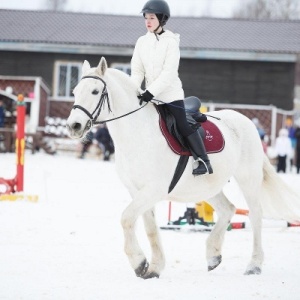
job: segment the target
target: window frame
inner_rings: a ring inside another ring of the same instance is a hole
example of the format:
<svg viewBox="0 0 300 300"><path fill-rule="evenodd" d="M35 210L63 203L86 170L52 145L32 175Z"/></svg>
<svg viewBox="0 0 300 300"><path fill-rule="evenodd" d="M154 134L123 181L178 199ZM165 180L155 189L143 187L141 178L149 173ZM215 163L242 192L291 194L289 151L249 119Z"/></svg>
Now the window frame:
<svg viewBox="0 0 300 300"><path fill-rule="evenodd" d="M118 69L124 72L129 75L131 75L131 64L129 63L123 63L115 62L117 63L112 63L111 65L111 69L112 68Z"/></svg>
<svg viewBox="0 0 300 300"><path fill-rule="evenodd" d="M67 67L66 82L66 94L71 88L71 71L72 67L77 67L78 69L78 79L77 84L80 80L81 76L81 72L83 63L82 62L74 61L69 61L57 60L59 61L55 61L54 70L54 79L53 98L54 98L58 100L69 100L74 101L74 97L71 93L71 95L59 95L60 77L60 67L65 66Z"/></svg>

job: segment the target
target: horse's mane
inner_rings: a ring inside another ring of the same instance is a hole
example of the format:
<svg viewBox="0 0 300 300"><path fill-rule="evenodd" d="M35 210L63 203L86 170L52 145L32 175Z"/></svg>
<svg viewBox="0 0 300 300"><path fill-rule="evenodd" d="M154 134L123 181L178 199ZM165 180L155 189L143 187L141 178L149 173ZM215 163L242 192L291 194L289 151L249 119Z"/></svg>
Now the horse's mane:
<svg viewBox="0 0 300 300"><path fill-rule="evenodd" d="M134 92L136 91L136 87L128 74L120 70L113 68L108 68L106 71L108 75L111 75L121 83L123 89L129 92Z"/></svg>

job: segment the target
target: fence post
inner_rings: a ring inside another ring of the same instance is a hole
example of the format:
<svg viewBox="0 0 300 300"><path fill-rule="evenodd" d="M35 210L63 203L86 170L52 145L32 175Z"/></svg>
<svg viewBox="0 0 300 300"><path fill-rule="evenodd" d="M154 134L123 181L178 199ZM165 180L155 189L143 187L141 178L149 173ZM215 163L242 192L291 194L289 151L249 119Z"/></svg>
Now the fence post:
<svg viewBox="0 0 300 300"><path fill-rule="evenodd" d="M273 147L275 144L276 136L277 120L277 108L274 106L272 106L272 115L271 119L272 117L271 126L271 146Z"/></svg>

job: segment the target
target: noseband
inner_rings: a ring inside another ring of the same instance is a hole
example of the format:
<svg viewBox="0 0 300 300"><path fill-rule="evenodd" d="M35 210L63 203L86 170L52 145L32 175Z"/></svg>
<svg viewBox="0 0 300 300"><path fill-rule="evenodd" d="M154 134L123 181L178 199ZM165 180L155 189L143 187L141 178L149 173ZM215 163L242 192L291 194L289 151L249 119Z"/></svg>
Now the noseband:
<svg viewBox="0 0 300 300"><path fill-rule="evenodd" d="M89 118L91 123L90 126L91 126L95 124L99 124L103 122L97 122L98 115L99 116L106 99L107 103L109 112L111 112L110 104L108 95L107 90L107 86L104 80L97 76L93 76L89 75L91 76L83 76L81 80L84 79L89 78L99 80L103 83L104 86L98 102L94 111L91 113L88 111L83 107L79 105L75 105L71 108L74 109L76 109L77 108L83 111Z"/></svg>
<svg viewBox="0 0 300 300"><path fill-rule="evenodd" d="M73 105L72 109L76 109L77 108L84 112L89 118L90 119L89 124L88 123L89 128L97 124L101 124L115 120L116 120L129 115L145 107L148 103L149 102L145 102L145 104L137 109L134 110L121 116L106 120L102 121L96 121L100 114L106 99L107 103L109 112L112 112L110 106L109 98L108 95L106 82L101 78L97 76L94 76L90 75L88 76L83 76L81 79L91 78L92 79L100 80L104 85L100 98L94 111L91 113L83 107L79 105Z"/></svg>

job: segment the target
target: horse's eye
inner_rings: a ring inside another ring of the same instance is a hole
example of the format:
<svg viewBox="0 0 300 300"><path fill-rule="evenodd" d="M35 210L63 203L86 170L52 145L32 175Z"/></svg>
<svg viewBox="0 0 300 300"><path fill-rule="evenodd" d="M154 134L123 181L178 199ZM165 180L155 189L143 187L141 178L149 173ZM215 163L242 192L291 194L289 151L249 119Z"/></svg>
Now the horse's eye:
<svg viewBox="0 0 300 300"><path fill-rule="evenodd" d="M94 89L92 92L93 95L95 95L99 94L99 90L98 89Z"/></svg>

